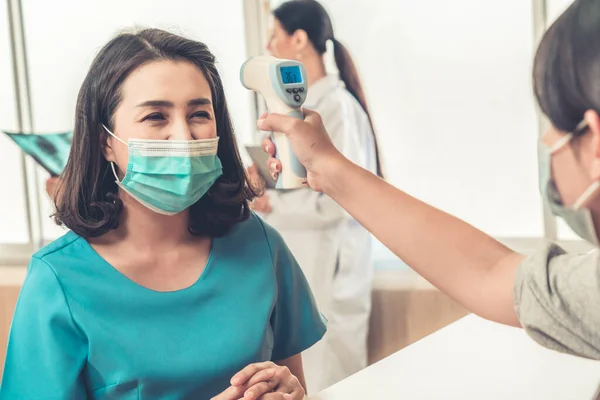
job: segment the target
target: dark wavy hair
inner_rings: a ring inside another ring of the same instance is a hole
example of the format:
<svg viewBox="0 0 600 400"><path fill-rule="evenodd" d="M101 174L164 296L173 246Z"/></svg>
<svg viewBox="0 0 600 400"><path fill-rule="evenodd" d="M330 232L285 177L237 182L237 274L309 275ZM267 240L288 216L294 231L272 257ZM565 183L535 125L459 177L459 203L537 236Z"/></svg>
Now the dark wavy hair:
<svg viewBox="0 0 600 400"><path fill-rule="evenodd" d="M600 113L600 0L576 0L552 25L543 36L536 54L533 71L534 92L542 110L556 128L562 131L570 132L578 136L586 132L586 129L579 129L578 126L587 110L594 110Z"/></svg>
<svg viewBox="0 0 600 400"><path fill-rule="evenodd" d="M215 64L215 57L204 44L157 29L146 29L136 33L121 33L102 48L94 60L79 92L76 109L73 140L68 163L62 175L62 182L55 197L56 211L54 217L57 224L65 226L83 237L98 237L118 227L123 207L109 162L104 158L103 150L107 145L107 134L102 128L103 123L113 131L114 114L122 98L122 85L130 74L142 65L158 60L187 61L198 67L207 79L211 89L219 143L218 154L223 166L223 174L206 194L190 208L189 230L193 235L216 237L225 235L234 225L249 219L250 212L248 201L260 194L247 177L236 145L235 136L226 101L223 85Z"/></svg>

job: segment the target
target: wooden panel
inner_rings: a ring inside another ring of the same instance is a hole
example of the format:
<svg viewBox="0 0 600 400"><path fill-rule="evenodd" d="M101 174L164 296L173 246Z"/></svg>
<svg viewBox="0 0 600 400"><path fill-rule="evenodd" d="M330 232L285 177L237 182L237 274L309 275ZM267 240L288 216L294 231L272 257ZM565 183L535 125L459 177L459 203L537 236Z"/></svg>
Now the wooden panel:
<svg viewBox="0 0 600 400"><path fill-rule="evenodd" d="M21 287L12 285L10 286L0 286L0 380L2 375L3 370L9 331L20 288Z"/></svg>
<svg viewBox="0 0 600 400"><path fill-rule="evenodd" d="M376 278L372 299L372 312L370 324L369 345L369 364L374 363L442 328L468 314L463 307L410 271L411 272L388 272L378 278L385 278L380 281Z"/></svg>

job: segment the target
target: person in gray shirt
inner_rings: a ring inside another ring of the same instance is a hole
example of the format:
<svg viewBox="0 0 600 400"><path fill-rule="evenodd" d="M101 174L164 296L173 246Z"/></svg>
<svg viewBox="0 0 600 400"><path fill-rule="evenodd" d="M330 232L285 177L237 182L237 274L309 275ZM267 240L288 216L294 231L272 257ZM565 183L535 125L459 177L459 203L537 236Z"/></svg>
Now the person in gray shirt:
<svg viewBox="0 0 600 400"><path fill-rule="evenodd" d="M582 357L600 360L600 255L598 235L600 231L600 0L576 0L546 32L539 46L534 65L534 90L540 106L553 125L539 142L540 190L554 214L563 218L576 233L596 247L591 253L578 255L569 254L552 242L542 242L534 254L527 256L515 252L468 224L412 197L348 161L333 146L318 114L307 110L305 121L272 114L258 121L259 129L286 133L299 160L308 168L308 185L334 199L399 257L432 283L478 315L497 322L525 328L530 336L543 346ZM272 157L268 164L275 175L282 170L281 162ZM273 143L265 139L265 150L274 155Z"/></svg>

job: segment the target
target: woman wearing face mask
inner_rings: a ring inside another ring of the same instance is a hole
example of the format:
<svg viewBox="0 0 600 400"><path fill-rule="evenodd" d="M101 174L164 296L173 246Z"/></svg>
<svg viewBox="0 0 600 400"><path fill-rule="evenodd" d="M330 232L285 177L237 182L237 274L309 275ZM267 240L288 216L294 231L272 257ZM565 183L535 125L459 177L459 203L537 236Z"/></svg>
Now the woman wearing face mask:
<svg viewBox="0 0 600 400"><path fill-rule="evenodd" d="M304 397L301 353L321 338L325 329L303 275L280 236L248 211L248 201L255 193L249 185L238 154L222 85L213 56L205 45L152 28L136 34L122 34L109 42L96 57L79 93L72 150L57 197L56 221L72 231L33 256L14 316L0 394L0 399L200 399L235 400L241 399L298 400Z"/></svg>
<svg viewBox="0 0 600 400"><path fill-rule="evenodd" d="M389 185L345 159L329 141L318 115L308 111L306 123L274 114L258 124L263 129L288 133L295 152L308 169L310 186L329 195L420 274L472 311L491 320L525 328L534 340L547 347L586 358L600 359L600 249L582 255L570 255L554 243L542 242L536 252L529 256L516 253L473 227L420 201ZM576 0L545 34L537 52L534 69L534 88L539 104L554 126L541 139L539 156L541 191L555 215L562 217L581 237L598 247L600 220L600 83L598 72L600 61L600 0ZM271 160L274 172L282 168L278 162ZM272 153L273 145L267 141L268 150Z"/></svg>
<svg viewBox="0 0 600 400"><path fill-rule="evenodd" d="M253 207L282 234L306 275L320 309L328 319L328 332L322 341L304 354L308 383L311 388L323 389L367 366L367 337L371 303L372 271L370 234L329 197L307 189L288 192L271 191L253 203ZM375 174L382 175L376 140L361 83L349 52L335 37L331 20L325 9L316 0L292 0L284 3L274 10L273 32L267 50L275 57L301 61L306 69L309 88L305 106L320 113L333 143L346 157ZM339 74L327 74L325 64L328 44L333 53Z"/></svg>

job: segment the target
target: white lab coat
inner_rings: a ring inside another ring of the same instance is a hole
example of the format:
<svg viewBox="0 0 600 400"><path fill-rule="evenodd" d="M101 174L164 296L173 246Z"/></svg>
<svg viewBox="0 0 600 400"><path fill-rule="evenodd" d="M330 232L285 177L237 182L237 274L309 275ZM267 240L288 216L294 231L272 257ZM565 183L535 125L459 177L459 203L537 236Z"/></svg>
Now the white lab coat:
<svg viewBox="0 0 600 400"><path fill-rule="evenodd" d="M281 233L307 278L321 312L328 320L328 331L323 340L303 354L308 390L312 393L318 392L364 368L367 364L367 339L371 302L372 271L370 234L329 197L307 188L289 192L268 192L273 212L263 217ZM305 107L319 112L335 146L350 160L374 173L376 172L376 161L373 137L367 115L357 101L345 88L336 75L329 75L312 85L309 89Z"/></svg>

